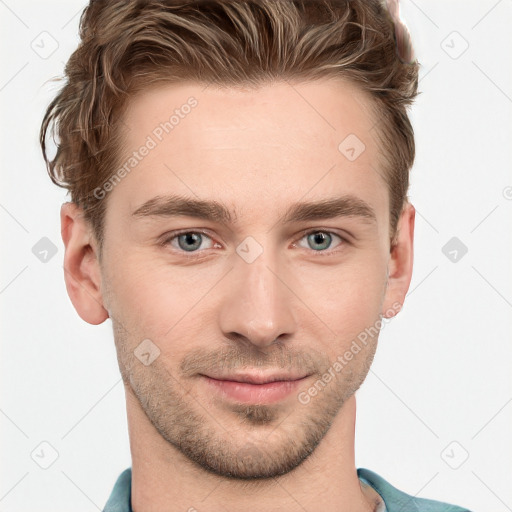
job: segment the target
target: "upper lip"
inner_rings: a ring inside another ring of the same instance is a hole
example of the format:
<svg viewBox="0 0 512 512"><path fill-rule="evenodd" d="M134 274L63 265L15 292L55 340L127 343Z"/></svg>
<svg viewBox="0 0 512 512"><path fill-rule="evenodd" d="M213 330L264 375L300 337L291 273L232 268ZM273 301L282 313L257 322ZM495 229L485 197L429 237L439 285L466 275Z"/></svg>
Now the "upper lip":
<svg viewBox="0 0 512 512"><path fill-rule="evenodd" d="M228 374L215 373L205 374L205 376L218 380L234 381L236 382L256 384L264 384L279 381L293 381L301 379L307 376L306 374L294 372L276 372L272 373L266 372L251 371L251 372Z"/></svg>

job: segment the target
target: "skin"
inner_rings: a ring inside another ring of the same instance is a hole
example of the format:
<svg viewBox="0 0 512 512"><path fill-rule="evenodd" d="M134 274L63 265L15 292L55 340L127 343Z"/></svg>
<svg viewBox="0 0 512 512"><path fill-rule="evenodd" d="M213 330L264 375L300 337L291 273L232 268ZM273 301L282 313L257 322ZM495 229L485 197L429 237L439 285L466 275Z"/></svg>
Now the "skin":
<svg viewBox="0 0 512 512"><path fill-rule="evenodd" d="M300 403L296 395L309 389L365 329L397 313L410 285L413 256L414 207L407 202L401 216L396 246L390 246L388 189L382 178L381 157L367 95L348 82L323 80L304 83L275 83L256 90L206 87L191 83L160 86L132 99L124 116L126 157L143 144L149 134L192 95L199 103L109 194L105 222L105 240L101 261L95 237L77 205L65 203L60 212L65 249L66 289L81 319L96 325L111 317L121 374L124 380L132 462L132 506L136 512L200 510L217 511L371 511L377 496L357 479L354 452L356 405L355 393L367 375L378 343L375 334L308 404ZM309 373L297 390L276 403L241 405L213 390L199 374L222 363L231 370L288 368ZM237 216L237 223L228 224L190 217L133 218L132 212L151 197L172 193L222 202ZM361 198L376 211L376 223L348 216L283 225L280 221L286 208L294 202L335 197L349 193ZM181 229L207 231L192 253L182 248L195 242L177 238L163 246L156 241ZM337 147L352 132L367 146L357 159L350 162ZM238 255L235 249L250 235L264 250L251 264ZM161 351L152 363L144 366L133 352L147 338ZM307 229L333 234L324 245L302 233Z"/></svg>

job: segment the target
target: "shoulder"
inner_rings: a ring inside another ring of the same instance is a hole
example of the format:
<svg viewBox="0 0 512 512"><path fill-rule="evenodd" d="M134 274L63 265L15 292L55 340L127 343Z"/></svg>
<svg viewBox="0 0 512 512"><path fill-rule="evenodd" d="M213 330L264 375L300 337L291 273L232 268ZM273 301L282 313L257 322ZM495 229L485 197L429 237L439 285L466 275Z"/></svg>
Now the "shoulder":
<svg viewBox="0 0 512 512"><path fill-rule="evenodd" d="M393 486L378 474L368 469L363 468L359 468L357 472L359 479L371 486L374 490L378 492L385 502L386 508L386 512L470 512L468 509L455 505L433 500L412 496L401 491Z"/></svg>

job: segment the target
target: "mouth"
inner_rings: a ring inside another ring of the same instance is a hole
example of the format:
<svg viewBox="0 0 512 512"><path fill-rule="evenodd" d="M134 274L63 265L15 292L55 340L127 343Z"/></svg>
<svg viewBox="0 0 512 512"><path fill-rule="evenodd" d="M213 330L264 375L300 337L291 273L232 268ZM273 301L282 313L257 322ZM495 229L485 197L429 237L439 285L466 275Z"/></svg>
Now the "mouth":
<svg viewBox="0 0 512 512"><path fill-rule="evenodd" d="M273 375L257 373L252 373L209 376L211 375L201 375L205 380L209 388L220 394L223 398L245 403L257 403L261 404L270 403L274 403L284 399L297 389L298 386L306 380L309 375L287 374L282 373Z"/></svg>
<svg viewBox="0 0 512 512"><path fill-rule="evenodd" d="M217 380L228 381L252 384L265 384L275 382L293 381L302 379L308 375L303 372L266 371L265 372L255 369L244 372L232 373L211 372L202 375Z"/></svg>

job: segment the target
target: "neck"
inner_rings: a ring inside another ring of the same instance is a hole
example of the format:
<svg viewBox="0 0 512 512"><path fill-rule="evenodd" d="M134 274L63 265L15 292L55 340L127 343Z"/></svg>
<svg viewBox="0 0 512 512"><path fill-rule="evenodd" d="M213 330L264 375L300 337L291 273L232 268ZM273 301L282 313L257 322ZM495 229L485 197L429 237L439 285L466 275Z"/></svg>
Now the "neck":
<svg viewBox="0 0 512 512"><path fill-rule="evenodd" d="M307 510L321 510L325 512L372 512L375 495L371 490L363 489L357 475L354 458L355 415L356 405L354 396L347 400L332 423L331 427L315 450L303 463L287 474L264 480L236 480L224 478L206 471L183 455L178 449L164 440L148 419L131 389L125 387L132 466L132 480L131 499L134 512L151 512L156 510L177 511L209 511L242 510L249 512L265 510L269 512L296 512Z"/></svg>

